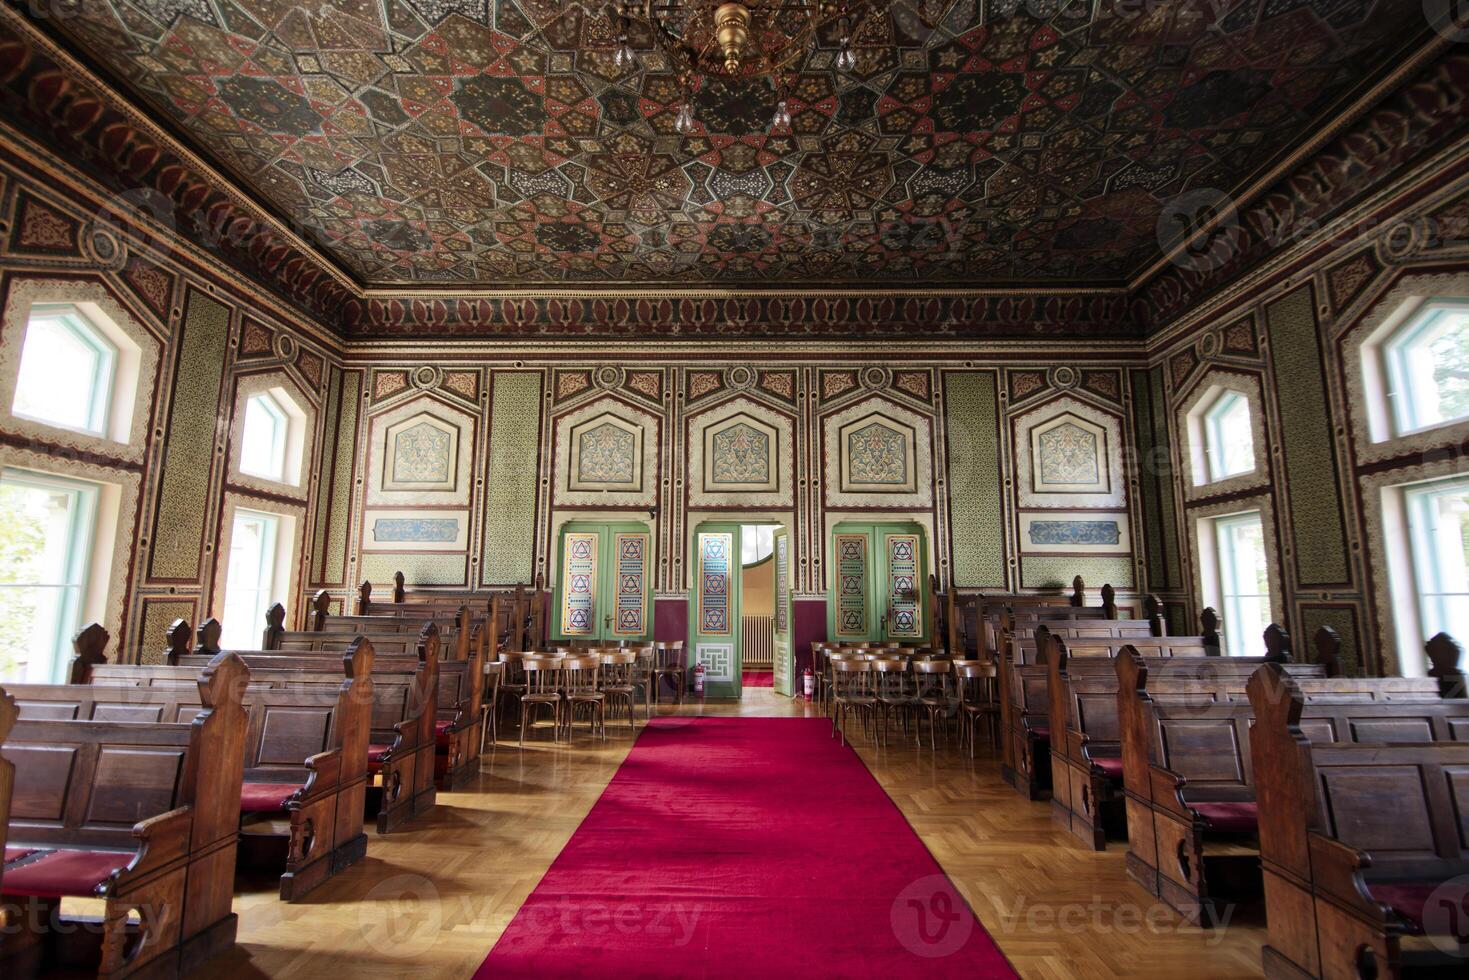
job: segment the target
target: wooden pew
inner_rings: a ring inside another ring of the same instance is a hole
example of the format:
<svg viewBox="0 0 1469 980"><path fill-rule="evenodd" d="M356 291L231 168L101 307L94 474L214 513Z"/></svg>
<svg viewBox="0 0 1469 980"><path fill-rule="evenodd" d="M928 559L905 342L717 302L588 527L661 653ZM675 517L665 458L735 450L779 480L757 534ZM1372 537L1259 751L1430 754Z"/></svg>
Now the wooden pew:
<svg viewBox="0 0 1469 980"><path fill-rule="evenodd" d="M1125 641L1143 642L1152 638L1154 625L1148 620L1093 620L1046 621L1036 624L1029 634L1021 630L1005 632L997 674L1001 714L1002 750L1001 776L1030 800L1046 799L1051 795L1053 782L1049 762L1049 700L1046 694L1046 673L1040 651L1042 647L1034 637L1060 636L1076 642L1095 640L1107 649L1084 645L1078 649L1081 654L1115 653L1115 643Z"/></svg>
<svg viewBox="0 0 1469 980"><path fill-rule="evenodd" d="M1261 886L1256 838L1257 816L1250 745L1253 711L1247 699L1220 703L1162 705L1147 694L1147 669L1140 658L1126 655L1117 658L1119 719L1122 733L1123 776L1129 846L1126 869L1136 881L1194 922L1212 922L1222 901L1258 898ZM1295 681L1307 700L1307 715L1331 716L1343 705L1348 712L1360 706L1364 718L1371 718L1376 704L1397 702L1397 710L1422 712L1424 703L1442 701L1437 678L1408 679L1308 678ZM1355 740L1360 733L1379 729L1378 723L1358 725L1350 714L1323 728L1341 740Z"/></svg>
<svg viewBox="0 0 1469 980"><path fill-rule="evenodd" d="M369 736L373 698L372 680L373 650L369 640L359 637L342 656L344 678L334 690L273 686L258 677L244 690L242 702L249 718L244 747L244 784L241 796L241 850L247 865L258 855L270 863L284 864L279 887L281 899L293 902L365 855L367 840L363 827ZM102 683L11 686L23 718L98 721L187 722L201 710L198 692L186 684L144 687Z"/></svg>
<svg viewBox="0 0 1469 980"><path fill-rule="evenodd" d="M1084 652L1083 641L1053 637L1045 666L1051 758L1053 819L1095 850L1104 850L1108 836L1126 836L1123 802L1123 766L1118 708L1118 673L1110 657L1073 656L1072 643ZM1149 674L1148 696L1161 703L1197 703L1243 699L1247 679L1262 662L1280 662L1281 651L1258 658L1225 658L1199 655L1191 646L1146 645L1140 642L1131 652L1152 651L1155 656L1138 658ZM1335 658L1324 663L1287 665L1293 676L1319 678L1336 674ZM1186 650L1195 656L1178 656ZM1157 656L1165 650L1173 656Z"/></svg>
<svg viewBox="0 0 1469 980"><path fill-rule="evenodd" d="M0 972L13 977L92 959L98 976L121 977L142 973L177 975L191 970L234 943L237 921L232 904L247 716L239 699L249 680L241 659L226 655L212 661L196 679L202 710L187 724L48 720L19 720L4 741L3 754L15 767L4 875L0 890L10 920L0 953ZM100 921L62 918L60 906L64 897L102 898L105 911Z"/></svg>
<svg viewBox="0 0 1469 980"><path fill-rule="evenodd" d="M403 573L396 572L390 602L374 600L372 583L364 582L360 585L356 611L360 615L374 615L386 612L411 612L413 607L469 604L478 615L488 611L494 627L492 639L496 647L516 652L541 648L549 637L546 631L550 596L543 588L542 578L538 575L533 585L517 584L514 590L507 592L468 590L440 590L412 591L406 588Z"/></svg>
<svg viewBox="0 0 1469 980"><path fill-rule="evenodd" d="M384 655L376 638L372 638L374 651L371 717L364 805L366 815L375 818L378 834L390 833L414 817L432 810L436 801L434 724L439 667L437 634L427 625L416 638L412 657ZM236 651L252 669L252 683L276 687L335 691L344 681L340 665L322 653L282 653L271 651ZM91 670L94 683L178 686L208 653L187 653L188 624L179 622L169 632L168 666L149 667L98 665ZM211 619L199 628L199 649L217 648L220 624Z"/></svg>
<svg viewBox="0 0 1469 980"><path fill-rule="evenodd" d="M1370 729L1356 745L1336 737L1342 718L1323 719L1290 678L1264 668L1250 682L1249 696L1256 720L1251 747L1259 815L1259 843L1269 938L1262 952L1265 975L1273 978L1402 977L1408 966L1464 973L1464 888L1452 886L1433 903L1434 889L1469 872L1462 822L1469 809L1469 702L1453 698L1434 704L1374 704L1378 717L1354 720ZM1405 937L1452 933L1439 948L1418 943L1406 949Z"/></svg>
<svg viewBox="0 0 1469 980"><path fill-rule="evenodd" d="M463 640L461 657L440 658L436 666L437 699L434 726L435 770L439 788L447 792L461 789L477 779L483 718L481 712L484 685L484 633L482 625L478 634L472 636L460 629L456 635ZM436 638L436 650L442 651L443 636L435 619L414 621L392 618L381 631L354 621L353 628L331 632L305 631L283 631L271 637L276 644L261 653L308 656L338 649L355 636L370 636L381 657L404 656L417 648L422 631L431 630Z"/></svg>

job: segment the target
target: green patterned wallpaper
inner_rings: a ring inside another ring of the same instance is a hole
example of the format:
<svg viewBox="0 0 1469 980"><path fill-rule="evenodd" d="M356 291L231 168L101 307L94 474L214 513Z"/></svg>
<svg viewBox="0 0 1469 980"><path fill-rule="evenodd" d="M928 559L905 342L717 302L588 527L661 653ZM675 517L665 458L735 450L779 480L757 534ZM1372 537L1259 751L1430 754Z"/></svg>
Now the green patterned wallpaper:
<svg viewBox="0 0 1469 980"><path fill-rule="evenodd" d="M318 484L315 519L311 552L310 580L314 583L323 583L326 560L326 540L330 511L330 504L336 495L332 486L330 471L326 471ZM341 431L340 421L341 373L339 369L331 368L328 375L327 397L323 412L323 443L333 443ZM327 451L323 445L322 458L326 459Z"/></svg>
<svg viewBox="0 0 1469 980"><path fill-rule="evenodd" d="M1175 502L1172 490L1174 474L1170 454L1171 445L1163 383L1163 369L1159 368L1131 371L1135 442L1139 463L1140 508L1143 519L1143 548L1148 578L1145 586L1150 590L1183 588Z"/></svg>
<svg viewBox="0 0 1469 980"><path fill-rule="evenodd" d="M1274 372L1275 390L1283 395L1278 400L1287 500L1293 531L1293 548L1299 585L1306 586L1346 584L1350 579L1342 503L1331 420L1332 412L1326 389L1312 290L1308 285L1273 303L1265 310Z"/></svg>
<svg viewBox="0 0 1469 980"><path fill-rule="evenodd" d="M539 469L538 441L540 425L542 375L536 372L495 372L492 377L490 447L486 477L484 548L481 559L481 583L490 586L533 581L536 507Z"/></svg>
<svg viewBox="0 0 1469 980"><path fill-rule="evenodd" d="M951 372L945 374L946 422L948 454L947 485L950 499L951 565L954 584L963 587L1006 588L1006 574L997 415L997 386L994 372Z"/></svg>
<svg viewBox="0 0 1469 980"><path fill-rule="evenodd" d="M199 624L195 619L196 605L192 600L155 599L149 597L143 599L142 623L139 641L134 651L140 664L159 664L163 662L166 646L165 637L169 627L178 619L186 619L196 630Z"/></svg>
<svg viewBox="0 0 1469 980"><path fill-rule="evenodd" d="M416 554L412 553L390 554L377 553L362 555L359 574L362 579L376 583L391 583L395 572L402 571L407 582L415 586L428 585L465 587L467 583L467 556L463 552L440 554Z"/></svg>
<svg viewBox="0 0 1469 980"><path fill-rule="evenodd" d="M346 561L350 523L350 506L353 488L353 471L361 393L362 373L355 371L344 371L341 378L340 415L336 429L336 444L332 483L321 487L319 492L329 500L329 514L322 579L323 583L351 586L356 583L346 582Z"/></svg>
<svg viewBox="0 0 1469 980"><path fill-rule="evenodd" d="M1110 556L1030 555L1021 558L1021 587L1031 589L1053 589L1068 588L1075 575L1081 575L1088 590L1096 590L1106 583L1118 589L1131 589L1134 584L1133 559L1129 556Z"/></svg>
<svg viewBox="0 0 1469 980"><path fill-rule="evenodd" d="M183 321L167 438L159 476L160 484L150 566L152 579L198 580L201 574L200 560L206 525L211 472L216 458L215 443L223 369L229 345L230 308L197 291L190 291Z"/></svg>

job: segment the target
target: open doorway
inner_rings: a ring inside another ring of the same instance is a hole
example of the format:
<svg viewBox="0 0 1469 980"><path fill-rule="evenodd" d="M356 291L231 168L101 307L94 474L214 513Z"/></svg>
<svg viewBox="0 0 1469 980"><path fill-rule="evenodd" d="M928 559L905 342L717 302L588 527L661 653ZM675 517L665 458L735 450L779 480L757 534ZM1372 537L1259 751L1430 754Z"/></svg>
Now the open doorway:
<svg viewBox="0 0 1469 980"><path fill-rule="evenodd" d="M698 523L692 531L693 565L691 580L688 662L691 670L702 663L705 695L714 698L740 698L762 690L790 696L792 671L790 599L791 540L784 524L756 519L752 521L711 520Z"/></svg>
<svg viewBox="0 0 1469 980"><path fill-rule="evenodd" d="M742 688L773 688L775 652L775 577L774 542L777 526L772 524L741 525L741 682Z"/></svg>

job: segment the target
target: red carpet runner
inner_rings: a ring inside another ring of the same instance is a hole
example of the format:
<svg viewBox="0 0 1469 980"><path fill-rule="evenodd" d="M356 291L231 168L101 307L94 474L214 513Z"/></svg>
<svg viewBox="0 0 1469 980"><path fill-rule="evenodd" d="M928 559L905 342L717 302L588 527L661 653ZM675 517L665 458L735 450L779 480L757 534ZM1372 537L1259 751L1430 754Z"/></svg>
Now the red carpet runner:
<svg viewBox="0 0 1469 980"><path fill-rule="evenodd" d="M828 737L829 725L821 719L661 718L650 723L612 781L479 969L476 978L597 976L612 977L1014 977L1013 971L911 828L853 751Z"/></svg>
<svg viewBox="0 0 1469 980"><path fill-rule="evenodd" d="M759 688L773 688L773 671L742 671L742 687Z"/></svg>

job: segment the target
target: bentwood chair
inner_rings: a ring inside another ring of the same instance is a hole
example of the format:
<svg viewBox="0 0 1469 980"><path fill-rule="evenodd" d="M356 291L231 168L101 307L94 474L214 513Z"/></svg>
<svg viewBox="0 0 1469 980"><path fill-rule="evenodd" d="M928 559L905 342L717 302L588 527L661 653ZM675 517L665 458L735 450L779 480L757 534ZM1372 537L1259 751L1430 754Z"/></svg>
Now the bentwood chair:
<svg viewBox="0 0 1469 980"><path fill-rule="evenodd" d="M484 685L482 694L481 715L482 741L480 749L482 754L485 750L487 745L492 746L498 741L498 708L500 684L505 674L507 665L503 660L484 664Z"/></svg>
<svg viewBox="0 0 1469 980"><path fill-rule="evenodd" d="M872 663L859 657L842 658L839 654L839 659L832 659L833 678L832 697L834 706L833 733L840 732L842 743L846 742L845 724L848 715L855 712L865 731L875 719L877 701L871 687Z"/></svg>
<svg viewBox="0 0 1469 980"><path fill-rule="evenodd" d="M684 652L684 641L655 641L651 675L653 699L660 702L662 695L661 689L663 680L668 679L675 685L675 704L682 704L686 685L687 667Z"/></svg>
<svg viewBox="0 0 1469 980"><path fill-rule="evenodd" d="M605 698L607 709L616 717L616 706L625 702L630 733L635 734L635 705L638 687L635 675L640 655L634 648L621 649L604 649L600 650L602 674L600 688Z"/></svg>
<svg viewBox="0 0 1469 980"><path fill-rule="evenodd" d="M530 655L518 655L524 679L524 690L520 697L520 744L523 745L528 725L534 718L536 708L550 707L553 724L553 741L558 740L563 699L561 691L561 677L564 658Z"/></svg>
<svg viewBox="0 0 1469 980"><path fill-rule="evenodd" d="M917 699L919 723L915 731L916 740L921 744L922 718L926 718L929 724L931 749L936 749L936 731L939 721L947 718L956 706L952 682L952 666L950 661L941 659L925 660L915 659L912 663Z"/></svg>
<svg viewBox="0 0 1469 980"><path fill-rule="evenodd" d="M916 702L909 681L909 670L906 658L879 654L868 660L873 676L873 691L875 699L876 724L879 740L885 743L889 725L894 714L900 717L904 734L907 732L909 715Z"/></svg>
<svg viewBox="0 0 1469 980"><path fill-rule="evenodd" d="M971 757L975 755L977 729L980 724L985 724L987 736L992 747L998 747L998 735L1000 708L998 700L997 669L993 662L967 661L953 665L959 682L959 705L962 716L961 749L964 738L968 739Z"/></svg>
<svg viewBox="0 0 1469 980"><path fill-rule="evenodd" d="M572 739L577 708L585 708L587 712L589 734L600 735L605 741L605 693L600 689L601 653L596 648L565 658L562 663L562 690L564 701L563 711L568 742Z"/></svg>

